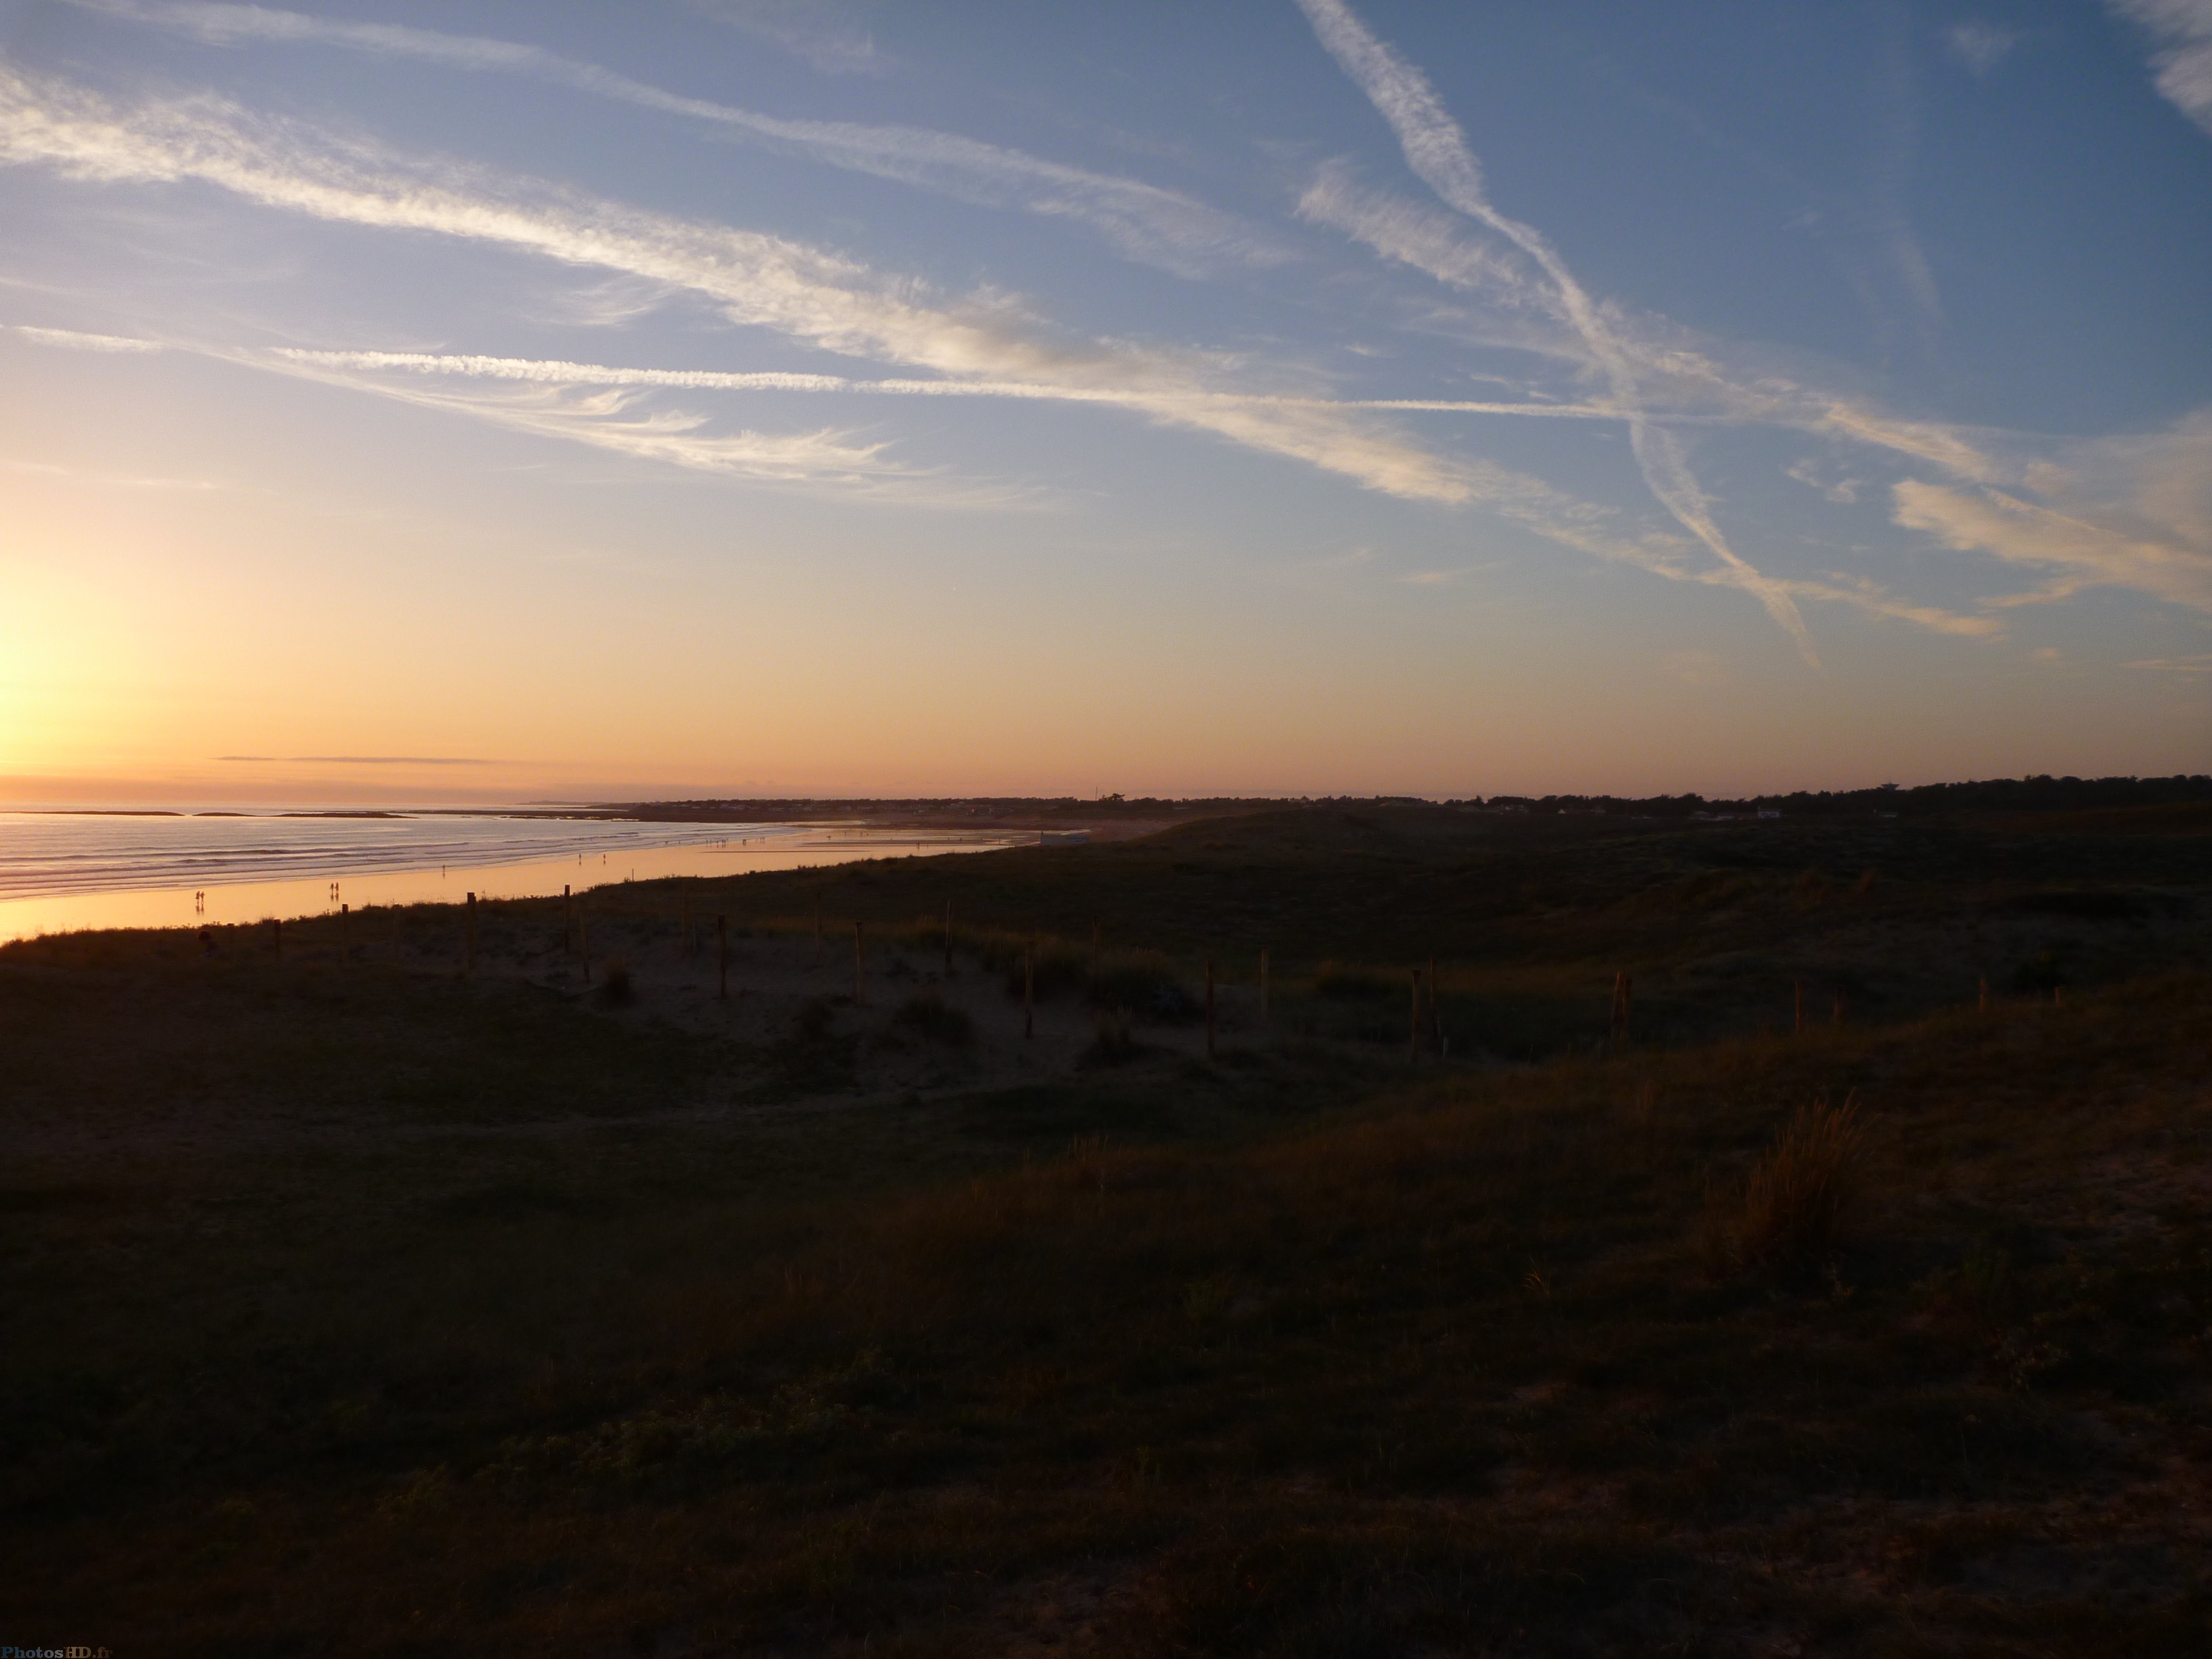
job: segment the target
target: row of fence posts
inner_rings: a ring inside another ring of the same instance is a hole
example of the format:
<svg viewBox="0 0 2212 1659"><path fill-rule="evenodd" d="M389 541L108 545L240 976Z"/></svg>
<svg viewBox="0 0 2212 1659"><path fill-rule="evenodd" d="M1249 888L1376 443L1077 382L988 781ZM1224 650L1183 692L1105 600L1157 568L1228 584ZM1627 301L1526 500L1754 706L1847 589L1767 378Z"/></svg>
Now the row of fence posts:
<svg viewBox="0 0 2212 1659"><path fill-rule="evenodd" d="M563 884L563 951L580 957L583 980L587 987L591 981L591 962L588 942L588 913L579 914L571 885ZM717 964L717 1000L727 1002L730 959L727 915L722 912L714 914ZM688 894L679 899L679 938L686 957L696 957L697 951L697 919ZM471 925L471 960L473 963L473 928ZM469 896L473 908L474 895Z"/></svg>
<svg viewBox="0 0 2212 1659"><path fill-rule="evenodd" d="M584 984L592 983L587 914L579 914L571 884L563 884L563 951L580 958ZM1033 933L1024 943L1023 964L1024 1040L1035 1037L1036 935ZM1216 963L1206 959L1204 1013L1206 1056L1210 1061L1218 1056L1218 1030ZM473 974L478 952L477 895L470 890L465 899L464 972ZM866 1005L865 924L856 918L854 924L854 1002L861 1007ZM716 914L718 1000L727 1001L729 956L726 915ZM1269 956L1264 949L1259 954L1260 1020L1263 1031L1272 1028L1272 989ZM1409 1057L1418 1057L1421 1030L1423 974L1412 969L1413 993ZM1435 957L1428 965L1429 1010L1432 1041L1440 1054L1443 1048ZM680 900L679 928L686 956L696 955L696 933L689 896ZM942 924L945 976L951 977L953 951L953 905L948 899ZM1627 975L1616 980L1614 1033L1617 1042L1626 1036ZM823 915L817 896L812 920L817 963L823 941ZM1102 927L1094 923L1090 970L1097 975ZM282 921L271 919L272 952L282 958ZM344 952L350 906L340 905L341 950Z"/></svg>
<svg viewBox="0 0 2212 1659"><path fill-rule="evenodd" d="M1610 1034L1613 1045L1623 1045L1628 1041L1633 985L1632 977L1626 972L1616 973L1613 999ZM1802 1036L1809 1028L1806 988L1802 979L1793 981L1793 1035ZM1848 1001L1845 988L1838 984L1832 992L1830 1026L1840 1028L1846 1021ZM1978 977L1976 1011L1985 1015L1990 1010L1990 989L1987 976ZM2054 1006L2064 1006L2064 986L2054 985L2051 996Z"/></svg>
<svg viewBox="0 0 2212 1659"><path fill-rule="evenodd" d="M563 884L564 951L580 957L583 982L592 983L587 915L579 915L570 884ZM1624 970L1613 978L1608 1040L1615 1047L1626 1045L1630 1036L1634 979ZM1441 1020L1441 988L1436 957L1428 960L1425 975L1430 1038L1439 1056L1449 1054ZM1024 945L1024 1038L1034 1039L1036 936L1033 932ZM1421 1045L1424 1006L1424 971L1417 966L1411 973L1408 1060L1418 1060ZM1206 958L1204 1013L1206 1057L1214 1060L1218 1048L1216 962ZM471 890L465 896L464 972L475 972L478 945L477 894ZM719 1000L728 1000L729 946L726 915L715 914ZM854 921L854 1003L866 1006L864 922ZM1259 952L1260 1022L1262 1030L1271 1030L1272 997L1268 952ZM696 930L690 898L680 899L680 933L686 957L696 956ZM1805 982L1793 980L1793 1034L1802 1035L1808 1029ZM943 925L944 975L949 981L953 967L953 904L946 901ZM349 958L349 903L339 904L340 960ZM1830 1024L1838 1028L1845 1023L1846 993L1840 984L1833 988ZM817 963L823 943L823 916L818 896L812 915ZM270 923L273 957L283 958L283 922L272 917ZM1091 975L1097 978L1102 927L1094 923L1090 959ZM1986 1014L1990 1002L1988 979L1978 979L1977 1011ZM2053 987L2053 1005L2063 1006L2063 986Z"/></svg>

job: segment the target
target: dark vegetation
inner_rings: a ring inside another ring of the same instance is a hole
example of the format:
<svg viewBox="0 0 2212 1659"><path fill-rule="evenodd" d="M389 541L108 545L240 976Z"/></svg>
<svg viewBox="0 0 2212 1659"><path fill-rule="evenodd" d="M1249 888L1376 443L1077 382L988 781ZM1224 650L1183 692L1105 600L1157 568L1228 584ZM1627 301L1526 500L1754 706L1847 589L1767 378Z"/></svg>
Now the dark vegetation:
<svg viewBox="0 0 2212 1659"><path fill-rule="evenodd" d="M1982 802L1960 815L1719 824L1341 804L1200 822L1148 840L602 890L591 899L593 948L623 958L627 1006L565 954L559 902L483 906L479 972L464 977L457 921L434 908L264 930L74 935L0 949L0 1640L165 1653L979 1654L2198 1653L2211 1615L2212 836L1987 820ZM686 912L730 916L740 983L724 1005ZM1608 1033L1615 974L1634 986L1627 1040ZM1220 990L1209 1062L1201 994L1209 958ZM852 922L866 925L871 977L853 982ZM1040 1034L1021 1038L1024 959Z"/></svg>
<svg viewBox="0 0 2212 1659"><path fill-rule="evenodd" d="M1791 816L1954 815L1966 812L2127 814L2119 827L2204 829L2212 804L2212 776L2058 778L2045 775L1900 788L1893 785L1850 791L1795 792L1783 795L1711 800L1694 793L1635 799L1601 795L1501 796L1444 804L1445 810L1502 812L1606 812L1649 819L1780 809ZM618 804L590 810L652 821L764 822L853 817L884 823L934 825L963 822L1031 826L1170 825L1205 818L1279 811L1279 800L1233 798L1130 799L1116 794L1097 799L1018 798L715 799ZM1300 804L1318 808L1419 808L1427 804L1409 799L1334 799Z"/></svg>

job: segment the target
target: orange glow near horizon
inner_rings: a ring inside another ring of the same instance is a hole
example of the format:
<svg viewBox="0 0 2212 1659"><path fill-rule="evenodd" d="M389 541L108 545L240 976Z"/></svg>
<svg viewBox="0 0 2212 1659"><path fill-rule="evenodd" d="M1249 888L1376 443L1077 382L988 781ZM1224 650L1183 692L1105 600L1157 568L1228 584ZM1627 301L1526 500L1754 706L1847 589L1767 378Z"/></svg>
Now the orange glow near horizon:
<svg viewBox="0 0 2212 1659"><path fill-rule="evenodd" d="M1831 620L1826 672L1808 674L1778 635L1714 633L1701 596L1672 586L1590 605L1570 653L1455 588L1379 585L1222 548L1199 567L1164 550L1063 552L1052 514L999 520L978 546L957 525L904 520L919 543L768 495L738 533L694 526L676 559L613 489L578 490L568 522L514 481L416 453L421 500L385 507L397 462L315 450L262 414L251 446L213 451L191 404L153 399L137 411L133 453L92 467L15 471L0 506L0 800L368 802L769 795L1725 793L2051 771L2171 773L2207 748L2212 721L2187 677L2104 672L2091 688L2056 671L1960 683L1947 662L2008 647ZM469 765L335 763L325 757L437 757Z"/></svg>
<svg viewBox="0 0 2212 1659"><path fill-rule="evenodd" d="M1683 124L1611 103L1565 145L1541 140L1589 92L1550 11L1332 4L1255 13L1246 50L1215 63L1189 19L1088 8L1081 29L970 27L877 6L870 27L933 43L885 79L842 76L697 7L454 8L393 30L284 9L51 5L0 9L0 801L448 801L655 796L1731 794L2047 773L2169 775L2212 764L2212 356L2195 300L2212 277L2205 135L2112 65L2133 7L2089 8L2002 66L1828 19L1769 43L1822 96L1779 112L1727 24L1621 21L1741 144L1729 158ZM2019 143L1944 143L1942 169L1899 164L1878 239L1743 189L1742 156L1788 154L1808 201L1858 201L1863 98L1912 58L1926 137L2008 129ZM984 83L1049 88L1055 124L972 94ZM2039 120L2066 67L2094 122ZM2011 258L2059 231L2068 261ZM2052 168L2114 187L2051 193Z"/></svg>

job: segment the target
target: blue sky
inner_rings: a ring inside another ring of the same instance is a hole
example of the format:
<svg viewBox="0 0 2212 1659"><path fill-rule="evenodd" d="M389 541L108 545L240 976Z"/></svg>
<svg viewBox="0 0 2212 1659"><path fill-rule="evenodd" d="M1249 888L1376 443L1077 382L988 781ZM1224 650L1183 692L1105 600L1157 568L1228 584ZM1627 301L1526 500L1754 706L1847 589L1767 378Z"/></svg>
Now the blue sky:
<svg viewBox="0 0 2212 1659"><path fill-rule="evenodd" d="M1770 788L2012 773L2204 770L2212 661L2212 0L1963 6L1826 3L896 7L854 0L314 7L14 0L0 18L0 772L33 794L72 786L407 792L430 775L222 761L231 754L465 757L491 788L1390 790Z"/></svg>

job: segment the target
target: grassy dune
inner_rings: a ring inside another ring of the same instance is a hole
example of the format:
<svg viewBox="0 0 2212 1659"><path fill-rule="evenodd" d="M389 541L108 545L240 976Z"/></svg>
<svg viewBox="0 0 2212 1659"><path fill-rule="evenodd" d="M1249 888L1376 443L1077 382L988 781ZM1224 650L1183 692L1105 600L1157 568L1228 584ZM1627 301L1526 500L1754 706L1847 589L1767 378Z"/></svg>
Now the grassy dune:
<svg viewBox="0 0 2212 1659"><path fill-rule="evenodd" d="M1677 827L1332 809L1202 823L1142 842L604 890L590 900L591 986L555 902L486 909L469 975L459 917L428 908L256 933L78 935L0 950L2 1638L165 1653L513 1651L782 1654L2198 1653L2212 1610L2207 1346L2212 1340L2212 848L2205 839L1953 824ZM721 1000L711 933L687 946L686 915L732 919L732 997ZM1613 974L1635 978L1631 1041L1607 1040ZM1409 973L1435 957L1443 994L1413 1026ZM1218 978L1214 1056L1197 1010L1210 957ZM1821 1018L1792 1035L1798 983ZM632 996L604 997L616 954Z"/></svg>

